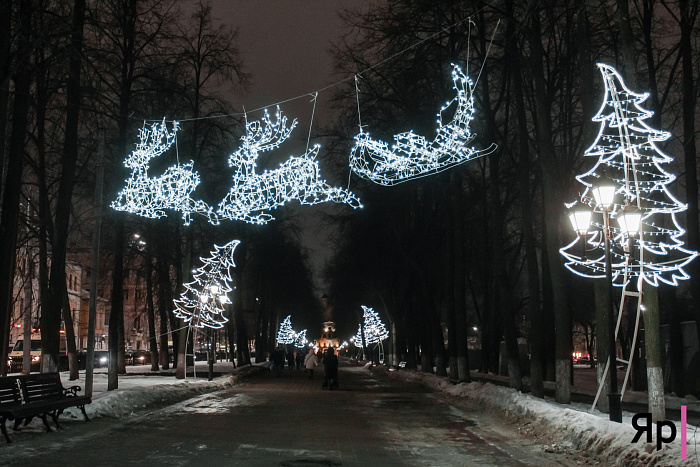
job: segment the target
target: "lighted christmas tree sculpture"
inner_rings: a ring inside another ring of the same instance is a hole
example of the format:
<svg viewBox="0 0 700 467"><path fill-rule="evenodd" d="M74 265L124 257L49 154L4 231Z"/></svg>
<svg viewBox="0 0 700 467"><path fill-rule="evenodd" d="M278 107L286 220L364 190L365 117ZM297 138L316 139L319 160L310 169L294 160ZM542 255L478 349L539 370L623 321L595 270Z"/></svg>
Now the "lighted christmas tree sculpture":
<svg viewBox="0 0 700 467"><path fill-rule="evenodd" d="M291 323L291 315L288 315L283 321L280 325L277 337L277 343L285 345L288 344L293 344L295 341L295 333L293 330Z"/></svg>
<svg viewBox="0 0 700 467"><path fill-rule="evenodd" d="M307 329L305 329L296 334L294 344L296 348L304 348L308 342L307 338L306 340Z"/></svg>
<svg viewBox="0 0 700 467"><path fill-rule="evenodd" d="M345 203L355 208L362 207L360 200L350 192L341 188L331 186L320 178L318 163L315 159L321 147L317 145L300 157L291 157L274 170L267 170L260 174L256 172L258 159L261 153L272 151L280 146L290 135L297 123L296 119L287 127L287 118L283 117L278 106L275 121L272 121L266 109L262 121L253 121L246 124L246 135L242 137L243 145L228 158L229 167L234 168L233 185L226 197L220 202L217 213L221 218L243 221L256 224L264 224L273 219L269 211L296 199L302 204L312 205L325 202Z"/></svg>
<svg viewBox="0 0 700 467"><path fill-rule="evenodd" d="M457 96L443 106L438 114L438 127L436 137L431 142L411 131L398 134L394 136L395 143L390 149L388 143L370 138L369 134L361 130L355 138L356 142L350 157L350 168L359 176L385 186L393 185L417 178L437 173L480 156L491 153L497 147L493 145L484 150L479 150L469 145L475 137L471 132L469 126L474 114L473 82L462 72L460 67L453 64L452 77ZM456 101L456 107L452 119L447 123L443 123L443 114Z"/></svg>
<svg viewBox="0 0 700 467"><path fill-rule="evenodd" d="M649 93L640 94L629 90L616 70L608 65L598 64L605 82L605 97L601 107L593 121L600 122L600 131L594 144L585 152L585 156L599 158L590 171L576 177L583 186L581 202L590 206L596 206L590 189L602 177L611 178L618 187L616 203L610 210L614 218L626 204L636 207L643 214L637 245L641 249L627 256L624 250L632 245L617 226L611 225L614 243L624 248L612 248L612 269L614 284L624 286L626 272L628 279L642 277L649 285L657 286L659 281L673 285L689 277L683 269L695 256L696 252L685 249L681 237L685 232L675 216L686 209L686 205L677 200L668 190L668 186L676 177L662 168L673 159L662 152L655 143L669 139L670 133L650 128L645 121L654 113L639 107L647 98ZM605 278L604 247L602 237L603 220L600 216L591 223L598 231L586 236L577 237L573 242L560 250L567 260L566 266L572 271L586 277ZM587 240L585 246L578 243Z"/></svg>
<svg viewBox="0 0 700 467"><path fill-rule="evenodd" d="M365 338L365 342L367 345L376 344L388 338L389 333L376 312L372 308L362 305L364 318Z"/></svg>
<svg viewBox="0 0 700 467"><path fill-rule="evenodd" d="M226 294L232 291L230 284L232 280L229 269L235 267L233 255L236 247L241 241L233 240L222 247L215 245L215 250L210 252L211 256L207 258L199 258L204 264L194 272L194 281L183 285L185 289L179 299L174 300L176 308L174 312L177 317L183 319L191 326L198 328L206 327L215 328L221 328L228 320L223 314L225 305L231 302Z"/></svg>
<svg viewBox="0 0 700 467"><path fill-rule="evenodd" d="M148 174L150 161L168 151L175 141L179 123L174 122L172 131L168 130L165 120L161 123L155 123L148 127L144 126L139 133L140 141L135 151L124 160L124 165L132 170L126 186L111 205L115 210L124 211L148 218L163 218L167 209L181 212L185 225L189 224L192 213L199 213L209 218L212 223L216 223L216 219L210 207L201 200L195 200L190 197L200 182L199 174L193 170L193 162L171 166L161 176L152 178Z"/></svg>

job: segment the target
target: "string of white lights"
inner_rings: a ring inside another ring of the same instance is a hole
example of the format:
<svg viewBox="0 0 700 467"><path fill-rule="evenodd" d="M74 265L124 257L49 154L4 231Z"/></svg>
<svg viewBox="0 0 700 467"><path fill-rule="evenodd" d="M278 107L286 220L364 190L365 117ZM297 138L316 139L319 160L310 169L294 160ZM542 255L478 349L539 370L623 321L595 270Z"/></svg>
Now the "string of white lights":
<svg viewBox="0 0 700 467"><path fill-rule="evenodd" d="M295 343L295 333L293 330L291 323L291 315L288 315L283 321L280 325L277 336L277 343L285 345Z"/></svg>
<svg viewBox="0 0 700 467"><path fill-rule="evenodd" d="M179 299L174 300L175 308L174 312L177 317L183 319L193 327L202 328L202 327L221 328L228 320L223 314L225 305L231 303L227 294L232 291L230 284L232 280L229 269L235 267L234 260L234 250L241 241L233 240L222 247L214 245L214 250L210 252L211 256L207 258L200 257L203 265L194 272L194 281L183 285L185 289Z"/></svg>
<svg viewBox="0 0 700 467"><path fill-rule="evenodd" d="M200 182L200 176L193 168L193 162L171 166L161 176L152 178L148 174L150 161L167 151L175 141L179 123L174 122L172 131L168 131L165 120L142 128L139 133L139 142L136 149L124 160L124 165L132 171L126 182L126 186L118 195L116 200L111 203L111 207L119 211L124 211L148 218L160 218L166 215L165 210L168 209L181 212L185 226L191 222L191 213L201 213L215 223L215 217L210 206L200 200L194 200L191 196Z"/></svg>
<svg viewBox="0 0 700 467"><path fill-rule="evenodd" d="M372 308L362 305L363 313L365 340L365 345L377 344L389 337L389 333L377 313ZM362 348L362 325L359 325L357 333L353 339L356 347Z"/></svg>
<svg viewBox="0 0 700 467"><path fill-rule="evenodd" d="M629 266L629 278L642 277L649 285L657 286L659 281L672 285L689 278L683 268L698 254L683 247L682 235L686 232L679 224L675 214L685 211L687 207L669 192L668 185L677 178L661 166L674 160L659 149L655 143L669 139L670 133L650 128L645 121L654 113L639 106L648 98L648 93L640 94L628 89L619 73L610 65L598 64L605 82L605 95L602 105L593 121L600 122L599 134L591 147L587 149L584 156L599 157L592 169L576 178L585 187L580 201L594 208L595 202L589 191L603 175L610 178L618 185L619 200L610 209L614 218L626 202L633 205L642 211L641 240L636 243L644 252L641 263L638 259L628 266L624 248L630 241L617 226L611 225L613 243L623 248L612 250L612 269L614 284L624 286L625 268ZM605 278L604 246L602 234L603 220L598 218L591 224L599 230L587 236L578 237L559 251L567 260L566 265L572 272L586 277ZM585 255L581 242L587 239Z"/></svg>
<svg viewBox="0 0 700 467"><path fill-rule="evenodd" d="M295 337L294 346L298 348L304 348L308 342L307 337L306 339L307 329L305 329L296 334L295 332Z"/></svg>
<svg viewBox="0 0 700 467"><path fill-rule="evenodd" d="M413 179L437 173L480 156L487 155L497 148L493 144L485 150L479 150L469 145L475 136L471 133L469 125L473 118L474 110L473 83L462 71L459 66L453 64L452 77L457 96L443 106L438 114L438 127L436 136L431 142L411 131L398 134L394 136L395 143L390 149L388 144L380 140L374 140L360 126L360 132L355 138L355 145L351 152L349 165L354 173L381 185L390 186ZM452 121L444 124L442 115L453 103L457 103Z"/></svg>
<svg viewBox="0 0 700 467"><path fill-rule="evenodd" d="M276 120L272 121L267 110L261 121L251 121L246 124L246 134L242 138L243 145L230 156L228 162L230 167L234 168L233 185L226 197L220 202L216 213L221 218L244 221L255 224L264 224L275 218L268 212L295 199L306 206L326 202L346 203L354 208L362 207L360 200L350 191L331 186L320 178L318 163L315 159L321 146L316 145L300 157L291 157L274 170L266 170L260 174L256 173L258 157L262 153L277 149L290 135L297 123L296 118L289 127L278 106L276 114Z"/></svg>

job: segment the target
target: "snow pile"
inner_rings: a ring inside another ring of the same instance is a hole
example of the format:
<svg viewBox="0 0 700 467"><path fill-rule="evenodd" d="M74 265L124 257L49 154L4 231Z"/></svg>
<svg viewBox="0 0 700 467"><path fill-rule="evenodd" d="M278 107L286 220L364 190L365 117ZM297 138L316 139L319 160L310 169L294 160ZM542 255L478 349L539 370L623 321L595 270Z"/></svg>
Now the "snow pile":
<svg viewBox="0 0 700 467"><path fill-rule="evenodd" d="M167 384L136 385L128 388L102 392L94 396L91 404L86 405L85 409L90 418L98 417L119 418L132 415L137 412L150 408L155 408L174 403L205 393L229 387L234 383L234 378L230 376L223 376L210 382L205 379L195 381L189 380L185 381L179 380L175 383ZM83 418L81 411L76 408L65 409L65 415L72 418Z"/></svg>
<svg viewBox="0 0 700 467"><path fill-rule="evenodd" d="M508 417L515 418L523 428L540 438L548 438L550 448L556 449L556 443L562 443L567 447L581 452L600 461L605 465L638 466L671 466L698 465L694 456L695 447L688 445L688 455L694 459L681 460L680 437L680 424L677 424L677 435L674 442L664 445L661 450L656 451L656 426L654 425L654 444L644 443L645 435L636 443L631 443L637 431L631 427L631 418L633 414L625 413L622 424L612 422L601 416L573 409L568 406L551 402L521 393L511 388L497 386L490 383L462 383L455 385L448 382L445 378L419 372L402 370L388 372L391 377L405 381L420 382L436 390L457 398L467 398L475 401L484 407L503 412ZM694 427L688 426L689 443L695 441L691 439Z"/></svg>

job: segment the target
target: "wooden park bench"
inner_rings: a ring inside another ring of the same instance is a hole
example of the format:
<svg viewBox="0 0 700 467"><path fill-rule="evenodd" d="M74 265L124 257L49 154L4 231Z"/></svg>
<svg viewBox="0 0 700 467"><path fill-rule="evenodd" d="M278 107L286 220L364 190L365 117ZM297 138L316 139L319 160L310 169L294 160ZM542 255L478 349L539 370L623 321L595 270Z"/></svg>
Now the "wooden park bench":
<svg viewBox="0 0 700 467"><path fill-rule="evenodd" d="M58 418L67 407L79 407L88 422L89 420L85 410L85 405L92 402L89 396L81 396L76 393L81 390L80 386L73 386L67 389L62 386L59 373L38 373L28 375L0 377L0 428L8 443L12 442L5 425L6 420L14 420L14 430L23 422L26 426L35 416L41 418L48 432L52 431L47 420L47 415L51 417L57 428L61 428L58 422Z"/></svg>

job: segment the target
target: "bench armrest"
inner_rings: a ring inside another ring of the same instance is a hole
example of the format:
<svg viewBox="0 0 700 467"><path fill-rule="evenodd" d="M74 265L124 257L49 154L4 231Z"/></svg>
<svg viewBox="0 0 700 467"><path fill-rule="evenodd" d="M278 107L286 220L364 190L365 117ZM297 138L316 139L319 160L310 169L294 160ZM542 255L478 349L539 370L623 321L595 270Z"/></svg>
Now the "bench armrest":
<svg viewBox="0 0 700 467"><path fill-rule="evenodd" d="M67 396L75 396L79 395L77 393L82 390L81 386L79 386L75 385L68 388L64 388L64 395Z"/></svg>

